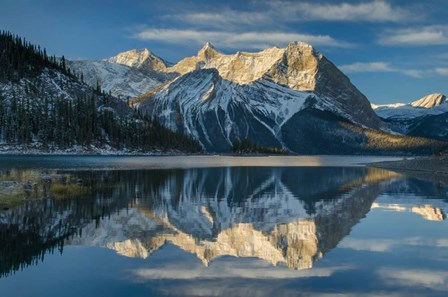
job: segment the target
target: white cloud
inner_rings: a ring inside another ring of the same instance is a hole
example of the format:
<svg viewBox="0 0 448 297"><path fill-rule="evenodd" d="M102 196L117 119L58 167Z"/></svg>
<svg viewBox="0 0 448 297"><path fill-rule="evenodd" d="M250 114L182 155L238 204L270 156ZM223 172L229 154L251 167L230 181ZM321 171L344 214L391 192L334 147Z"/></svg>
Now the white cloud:
<svg viewBox="0 0 448 297"><path fill-rule="evenodd" d="M300 2L286 1L275 1L271 4L275 11L287 16L297 18L300 20L315 20L338 21L350 21L373 22L396 22L410 19L412 15L410 12L404 9L396 7L392 7L387 1L379 1L364 2L353 4L345 2L336 4L325 4L309 2L302 3Z"/></svg>
<svg viewBox="0 0 448 297"><path fill-rule="evenodd" d="M407 76L417 78L421 78L428 74L432 74L428 71L419 70L413 69L402 69L397 71Z"/></svg>
<svg viewBox="0 0 448 297"><path fill-rule="evenodd" d="M351 64L343 65L339 67L343 72L348 73L361 73L384 72L391 72L400 73L407 76L418 78L422 77L425 73L424 71L412 69L401 69L393 66L386 62L369 62L365 63L359 62Z"/></svg>
<svg viewBox="0 0 448 297"><path fill-rule="evenodd" d="M448 68L436 68L435 71L438 75L444 76L448 76Z"/></svg>
<svg viewBox="0 0 448 297"><path fill-rule="evenodd" d="M448 271L427 270L407 269L383 268L378 271L378 275L387 283L409 287L429 287L434 290L448 290Z"/></svg>
<svg viewBox="0 0 448 297"><path fill-rule="evenodd" d="M421 28L413 29L409 29L389 30L383 33L378 40L380 44L385 45L415 46L442 45L448 44L448 31L446 27L440 26L429 26Z"/></svg>
<svg viewBox="0 0 448 297"><path fill-rule="evenodd" d="M154 279L172 279L181 280L204 279L214 279L218 278L223 279L241 278L248 279L291 279L317 277L328 277L337 272L349 270L354 268L347 266L332 267L324 268L317 268L302 270L292 270L285 267L273 267L266 263L262 263L246 262L244 266L233 263L219 263L218 265L207 267L200 266L196 268L175 266L171 267L167 266L160 269L155 268L149 269L136 269L129 272L136 277L138 281L144 281Z"/></svg>
<svg viewBox="0 0 448 297"><path fill-rule="evenodd" d="M386 252L390 250L391 248L395 243L393 240L362 240L352 239L348 239L343 241L337 246L340 248L345 248L354 250L359 251L382 252Z"/></svg>
<svg viewBox="0 0 448 297"><path fill-rule="evenodd" d="M164 18L173 21L210 27L227 26L239 26L243 25L248 26L276 25L287 22L325 21L362 22L400 22L408 20L415 20L417 16L409 11L399 7L394 7L386 1L379 0L354 4L345 2L336 4L330 3L320 3L296 1L271 1L253 1L252 5L248 11L239 11L227 8L214 11L200 12L196 11L164 16Z"/></svg>
<svg viewBox="0 0 448 297"><path fill-rule="evenodd" d="M302 41L317 46L348 47L353 46L346 42L336 40L328 35L317 35L275 32L245 32L241 33L233 32L191 30L177 29L162 29L150 28L139 32L134 36L141 40L151 40L176 44L184 44L188 42L201 45L208 41L220 48L235 48L262 49L271 46L283 46L293 41Z"/></svg>
<svg viewBox="0 0 448 297"><path fill-rule="evenodd" d="M390 63L382 62L367 62L369 63L356 62L356 63L345 65L340 66L339 68L345 72L347 73L368 72L392 72L394 71L389 64Z"/></svg>
<svg viewBox="0 0 448 297"><path fill-rule="evenodd" d="M163 18L172 22L174 21L196 25L203 25L209 28L227 27L232 26L237 28L241 26L241 25L248 26L254 25L254 27L265 24L269 24L273 21L272 17L268 11L237 11L229 9L225 9L220 11L204 12L194 12L163 16Z"/></svg>

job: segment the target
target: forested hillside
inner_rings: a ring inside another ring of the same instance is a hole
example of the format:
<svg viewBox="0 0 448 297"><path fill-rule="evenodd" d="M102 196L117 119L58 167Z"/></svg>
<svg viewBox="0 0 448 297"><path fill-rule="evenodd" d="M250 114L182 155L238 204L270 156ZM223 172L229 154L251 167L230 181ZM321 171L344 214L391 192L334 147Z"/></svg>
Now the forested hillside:
<svg viewBox="0 0 448 297"><path fill-rule="evenodd" d="M82 146L86 151L95 148L144 152L154 150L178 150L196 152L201 150L200 145L194 140L180 133L175 133L156 122L142 116L125 103L112 96L101 91L101 87L92 88L85 84L81 73L73 73L66 65L64 57L59 59L48 56L45 50L7 32L0 32L0 143L2 147L31 148L45 150L59 150Z"/></svg>

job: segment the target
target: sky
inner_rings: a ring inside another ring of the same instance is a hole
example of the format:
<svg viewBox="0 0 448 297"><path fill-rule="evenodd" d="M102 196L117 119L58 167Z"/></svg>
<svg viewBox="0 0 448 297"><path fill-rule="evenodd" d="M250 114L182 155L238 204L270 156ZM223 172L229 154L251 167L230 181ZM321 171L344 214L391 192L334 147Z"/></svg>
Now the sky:
<svg viewBox="0 0 448 297"><path fill-rule="evenodd" d="M311 0L250 0L246 1L190 0L0 0L0 30L8 30L46 48L49 53L75 60L80 59L103 59L134 48L147 48L167 61L176 62L184 57L194 55L208 40L221 52L230 54L239 51L257 51L271 46L285 47L291 41L302 41L312 45L340 68L363 93L374 103L409 102L431 93L448 93L448 0L363 0L359 1Z"/></svg>

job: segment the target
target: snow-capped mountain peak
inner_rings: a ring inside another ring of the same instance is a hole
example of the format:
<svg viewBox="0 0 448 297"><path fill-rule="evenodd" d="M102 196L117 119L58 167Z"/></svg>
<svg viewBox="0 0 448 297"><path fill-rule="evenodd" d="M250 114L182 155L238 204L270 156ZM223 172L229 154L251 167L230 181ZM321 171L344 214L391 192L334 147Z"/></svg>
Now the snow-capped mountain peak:
<svg viewBox="0 0 448 297"><path fill-rule="evenodd" d="M144 48L139 50L135 49L120 53L113 57L105 59L105 61L113 63L125 65L130 67L143 69L145 70L162 72L165 71L169 63L154 54L148 49Z"/></svg>
<svg viewBox="0 0 448 297"><path fill-rule="evenodd" d="M149 91L169 79L173 78L176 75L164 73L171 64L160 58L149 50L145 48L139 50L135 49L120 53L116 56L99 61L67 61L68 66L77 73L82 73L85 82L93 87L99 84L102 90L108 92L117 97L125 99L136 97Z"/></svg>
<svg viewBox="0 0 448 297"><path fill-rule="evenodd" d="M272 47L258 52L243 52L239 51L234 54L221 54L211 43L207 42L199 51L196 56L185 58L175 65L169 68L167 72L175 72L181 74L185 74L194 70L216 68L222 78L240 84L248 84L266 76L272 79L276 82L282 82L292 88L299 90L313 90L315 86L314 78L318 61L323 56L312 47L312 46L302 42L292 42L285 48ZM305 63L284 63L289 61L285 56L291 58L299 59ZM298 71L288 71L284 73L278 68L293 68Z"/></svg>
<svg viewBox="0 0 448 297"><path fill-rule="evenodd" d="M382 118L387 119L393 131L410 135L436 139L446 141L448 134L448 129L446 126L446 122L448 118L448 102L446 96L439 93L434 93L407 104L401 103L378 105L372 105L372 107L377 114Z"/></svg>
<svg viewBox="0 0 448 297"><path fill-rule="evenodd" d="M372 107L379 116L387 119L391 118L404 119L411 119L418 118L423 116L440 114L448 111L448 102L445 95L438 93L428 95L410 103L400 103L386 104L378 105L372 104Z"/></svg>
<svg viewBox="0 0 448 297"><path fill-rule="evenodd" d="M447 101L446 96L440 93L434 93L436 94L431 94L422 98L411 103L411 106L421 108L432 108L438 106L439 106Z"/></svg>
<svg viewBox="0 0 448 297"><path fill-rule="evenodd" d="M198 52L197 56L205 60L210 59L216 56L221 54L221 53L217 51L215 47L209 42L206 42L199 52Z"/></svg>

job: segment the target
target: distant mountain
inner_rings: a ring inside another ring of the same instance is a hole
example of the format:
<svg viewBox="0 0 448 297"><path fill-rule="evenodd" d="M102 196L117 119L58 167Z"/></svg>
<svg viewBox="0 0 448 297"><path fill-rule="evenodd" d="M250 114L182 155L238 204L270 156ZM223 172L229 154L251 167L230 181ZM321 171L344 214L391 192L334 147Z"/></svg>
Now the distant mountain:
<svg viewBox="0 0 448 297"><path fill-rule="evenodd" d="M120 53L113 57L105 59L105 61L122 65L125 65L134 68L138 68L148 72L165 72L168 66L172 66L172 63L168 62L152 53L151 51L145 48L140 50L135 49Z"/></svg>
<svg viewBox="0 0 448 297"><path fill-rule="evenodd" d="M84 82L95 88L99 84L102 90L111 94L116 97L126 100L133 97L136 97L147 92L155 87L176 76L176 74L166 73L166 68L172 65L155 55L147 49L141 50L131 50L100 61L68 61L67 65L77 73L82 73Z"/></svg>
<svg viewBox="0 0 448 297"><path fill-rule="evenodd" d="M387 119L410 119L417 118L423 116L440 114L448 111L448 103L445 95L438 93L434 94L431 94L410 103L401 103L378 105L372 104L372 107L377 114L382 118Z"/></svg>
<svg viewBox="0 0 448 297"><path fill-rule="evenodd" d="M116 97L126 100L130 98L138 96L162 83L156 79L149 76L144 72L128 66L102 61L68 61L67 65L76 72L83 74L83 81L94 88L98 85L106 92Z"/></svg>
<svg viewBox="0 0 448 297"><path fill-rule="evenodd" d="M382 105L372 105L372 106L377 114L388 122L393 130L397 132L415 136L425 137L439 140L448 141L448 128L446 124L448 121L448 105L447 96L437 93L429 95L410 103L406 104L402 103Z"/></svg>
<svg viewBox="0 0 448 297"><path fill-rule="evenodd" d="M131 101L140 111L157 120L174 131L179 131L196 138L207 151L220 152L229 151L235 141L246 139L261 146L282 148L298 153L339 153L427 151L434 143L419 139L412 139L387 133L388 126L373 111L368 100L337 67L311 46L300 42L292 42L285 48L272 48L256 53L238 52L232 55L221 54L208 42L195 56L186 58L164 71L180 75Z"/></svg>

